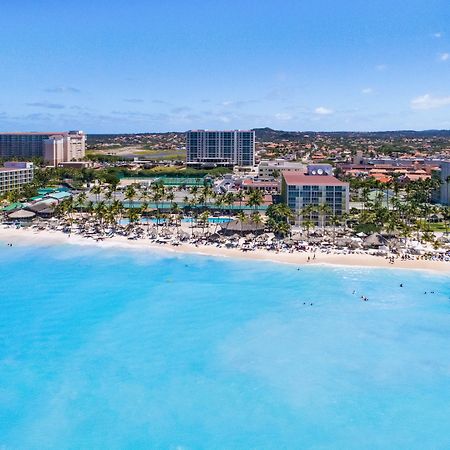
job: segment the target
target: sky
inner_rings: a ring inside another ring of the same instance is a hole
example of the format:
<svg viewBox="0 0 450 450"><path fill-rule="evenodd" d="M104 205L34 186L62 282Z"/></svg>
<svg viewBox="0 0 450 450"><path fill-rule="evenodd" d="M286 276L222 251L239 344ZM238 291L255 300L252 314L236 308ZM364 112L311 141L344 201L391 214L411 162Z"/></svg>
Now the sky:
<svg viewBox="0 0 450 450"><path fill-rule="evenodd" d="M90 133L158 132L194 129L244 129L260 127L301 131L365 131L411 129L450 129L450 1L446 0L176 0L19 0L0 2L0 131L54 131L80 129Z"/></svg>

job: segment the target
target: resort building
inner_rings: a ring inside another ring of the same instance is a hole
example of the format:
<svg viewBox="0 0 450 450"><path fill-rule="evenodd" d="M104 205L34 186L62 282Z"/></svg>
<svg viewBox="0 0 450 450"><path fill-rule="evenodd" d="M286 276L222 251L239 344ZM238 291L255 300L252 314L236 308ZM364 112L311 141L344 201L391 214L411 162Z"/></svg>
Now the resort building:
<svg viewBox="0 0 450 450"><path fill-rule="evenodd" d="M239 130L227 131L191 130L186 133L187 165L197 167L222 167L245 166L253 166L255 161L255 135L254 131L243 131Z"/></svg>
<svg viewBox="0 0 450 450"><path fill-rule="evenodd" d="M283 159L277 159L275 160L261 160L258 166L258 178L265 180L276 178L280 175L282 171L288 171L305 172L305 165L301 163L297 162L288 161Z"/></svg>
<svg viewBox="0 0 450 450"><path fill-rule="evenodd" d="M85 156L86 136L82 131L70 131L66 132L36 132L0 133L0 158L12 158L16 157L21 158L43 158L46 163L53 166L57 166L60 162L81 160Z"/></svg>
<svg viewBox="0 0 450 450"><path fill-rule="evenodd" d="M33 180L34 176L34 167L33 163L29 162L5 162L4 167L0 167L0 195L4 194L11 191L19 191L23 185L29 183Z"/></svg>
<svg viewBox="0 0 450 450"><path fill-rule="evenodd" d="M308 166L308 170L304 173L288 171L282 172L282 199L292 210L295 216L294 223L301 224L306 220L317 226L329 225L332 217L341 216L349 210L349 183L343 182L333 176L326 173L317 174L317 169Z"/></svg>
<svg viewBox="0 0 450 450"><path fill-rule="evenodd" d="M436 175L440 178L441 183L439 188L433 197L434 201L443 205L450 206L450 161L442 161L440 164L440 170L436 171Z"/></svg>
<svg viewBox="0 0 450 450"><path fill-rule="evenodd" d="M245 191L259 190L264 193L271 194L279 194L279 181L268 181L257 179L244 179L241 186Z"/></svg>

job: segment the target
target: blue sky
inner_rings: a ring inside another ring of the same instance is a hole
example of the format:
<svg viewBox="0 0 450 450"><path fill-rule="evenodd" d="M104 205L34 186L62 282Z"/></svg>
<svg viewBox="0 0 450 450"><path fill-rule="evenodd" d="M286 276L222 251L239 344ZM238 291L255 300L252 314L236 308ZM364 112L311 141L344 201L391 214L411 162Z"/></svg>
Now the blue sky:
<svg viewBox="0 0 450 450"><path fill-rule="evenodd" d="M89 133L163 131L199 128L219 129L265 127L290 130L377 130L450 128L450 2L446 0L298 0L294 1L204 0L177 1L111 0L23 0L15 2L2 2L0 37L0 131L83 129Z"/></svg>

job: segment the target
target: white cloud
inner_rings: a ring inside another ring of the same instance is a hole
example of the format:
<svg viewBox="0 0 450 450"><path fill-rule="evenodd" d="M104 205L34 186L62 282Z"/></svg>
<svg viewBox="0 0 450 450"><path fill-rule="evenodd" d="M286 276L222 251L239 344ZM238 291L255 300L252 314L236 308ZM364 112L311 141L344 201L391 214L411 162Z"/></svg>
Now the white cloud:
<svg viewBox="0 0 450 450"><path fill-rule="evenodd" d="M435 97L429 94L426 94L412 99L410 105L412 109L417 110L426 110L439 108L444 107L450 105L450 96L439 97Z"/></svg>
<svg viewBox="0 0 450 450"><path fill-rule="evenodd" d="M54 87L45 89L46 92L53 93L78 93L82 92L78 89L74 87L66 86L57 86L59 87Z"/></svg>
<svg viewBox="0 0 450 450"><path fill-rule="evenodd" d="M376 65L375 68L378 71L385 71L387 69L387 65L385 64L378 64L380 65Z"/></svg>
<svg viewBox="0 0 450 450"><path fill-rule="evenodd" d="M437 38L441 38L443 34L444 33L438 32L437 32L433 34L433 37Z"/></svg>
<svg viewBox="0 0 450 450"><path fill-rule="evenodd" d="M361 92L363 94L371 94L373 93L373 89L369 87L362 89Z"/></svg>
<svg viewBox="0 0 450 450"><path fill-rule="evenodd" d="M315 108L314 113L320 115L328 115L333 114L334 111L331 109L322 106L318 106L320 107Z"/></svg>
<svg viewBox="0 0 450 450"><path fill-rule="evenodd" d="M450 58L450 53L447 52L445 53L440 54L439 59L444 62L449 60Z"/></svg>
<svg viewBox="0 0 450 450"><path fill-rule="evenodd" d="M34 102L26 103L27 106L34 107L42 108L59 109L63 109L66 107L62 104L54 103L43 101L39 101L41 102Z"/></svg>
<svg viewBox="0 0 450 450"><path fill-rule="evenodd" d="M293 116L287 113L277 113L276 115L275 113L275 118L279 120L288 121L293 119Z"/></svg>

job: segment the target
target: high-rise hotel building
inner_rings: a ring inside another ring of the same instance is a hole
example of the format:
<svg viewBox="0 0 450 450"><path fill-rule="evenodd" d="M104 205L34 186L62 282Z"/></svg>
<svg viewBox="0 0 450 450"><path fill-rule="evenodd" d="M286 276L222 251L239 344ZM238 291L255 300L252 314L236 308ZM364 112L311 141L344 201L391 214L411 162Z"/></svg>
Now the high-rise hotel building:
<svg viewBox="0 0 450 450"><path fill-rule="evenodd" d="M36 132L10 133L4 132L0 133L0 158L12 158L16 157L25 158L41 157L49 165L56 166L62 162L78 160L83 159L85 155L86 135L81 131L70 131L66 132Z"/></svg>
<svg viewBox="0 0 450 450"><path fill-rule="evenodd" d="M11 191L19 191L23 185L32 182L34 175L34 165L30 162L5 162L4 167L0 167L0 196Z"/></svg>
<svg viewBox="0 0 450 450"><path fill-rule="evenodd" d="M186 138L187 156L187 165L201 167L238 166L253 166L255 157L255 135L254 131L242 131L240 130L226 131L192 130L187 132Z"/></svg>

